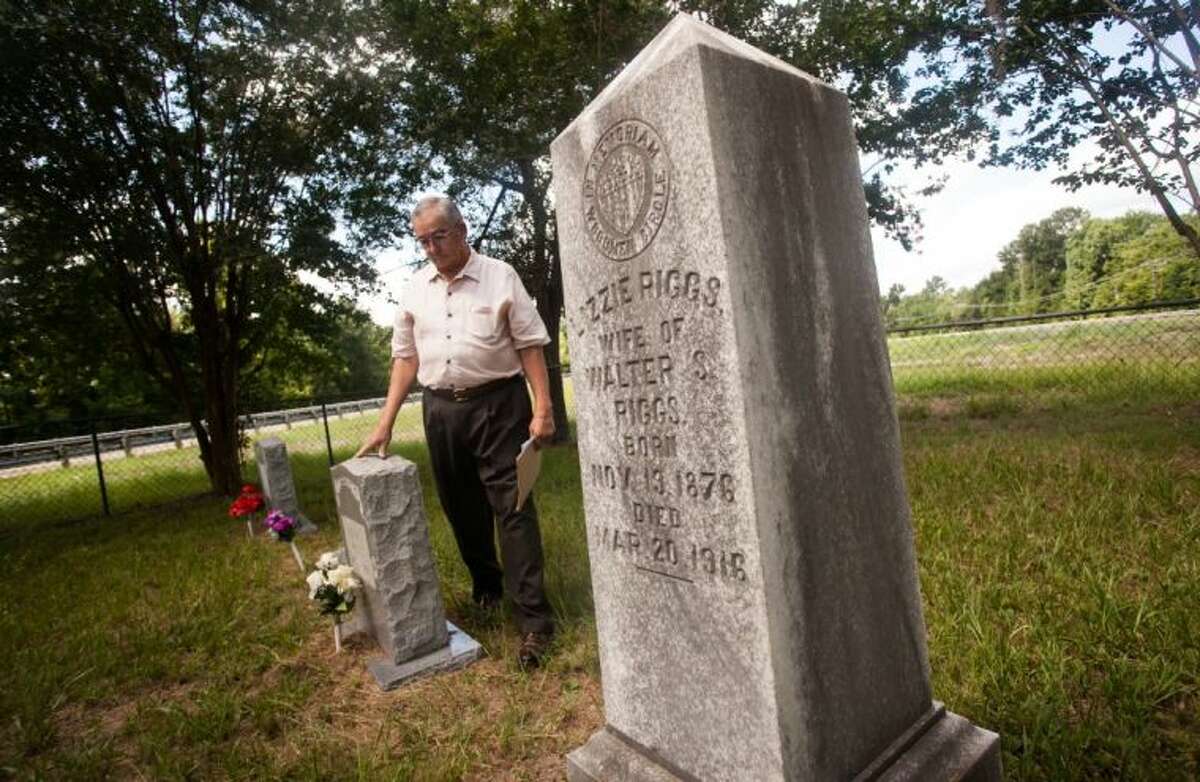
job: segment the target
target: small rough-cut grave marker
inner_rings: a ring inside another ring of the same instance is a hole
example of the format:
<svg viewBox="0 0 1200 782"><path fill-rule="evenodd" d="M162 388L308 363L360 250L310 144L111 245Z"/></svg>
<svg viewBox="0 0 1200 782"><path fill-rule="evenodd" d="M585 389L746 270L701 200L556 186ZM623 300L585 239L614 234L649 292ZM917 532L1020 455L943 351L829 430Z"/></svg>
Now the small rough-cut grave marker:
<svg viewBox="0 0 1200 782"><path fill-rule="evenodd" d="M347 637L361 630L372 634L385 655L368 666L382 689L389 690L410 679L431 673L461 667L479 658L481 651L479 644L445 618L416 465L394 455L386 460L375 457L354 458L331 469L346 558L363 583L359 619L348 624Z"/></svg>
<svg viewBox="0 0 1200 782"><path fill-rule="evenodd" d="M256 440L254 448L260 483L269 508L277 509L296 520L297 532L304 534L316 533L318 527L300 510L286 445L282 440L275 436Z"/></svg>

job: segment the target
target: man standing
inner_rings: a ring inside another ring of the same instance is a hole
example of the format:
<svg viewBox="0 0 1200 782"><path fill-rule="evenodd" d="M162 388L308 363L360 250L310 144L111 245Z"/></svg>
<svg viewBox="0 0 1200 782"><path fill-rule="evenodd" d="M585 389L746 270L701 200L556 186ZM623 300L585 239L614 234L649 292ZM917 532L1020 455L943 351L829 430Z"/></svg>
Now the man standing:
<svg viewBox="0 0 1200 782"><path fill-rule="evenodd" d="M432 266L422 267L402 293L392 340L393 361L387 398L378 425L356 455L375 450L385 457L396 416L415 377L423 388L424 428L439 499L453 530L461 556L473 579L473 600L482 607L495 607L507 591L523 637L517 660L522 668L537 667L552 638L554 625L543 582L543 556L537 516L531 496L518 511L515 460L523 441L531 437L537 442L548 442L555 430L543 346L550 342L545 326L513 267L475 252L468 246L466 225L456 204L445 196L421 198L412 213L413 232ZM503 571L496 557L493 523L498 523ZM532 386L534 402L532 409L525 381Z"/></svg>

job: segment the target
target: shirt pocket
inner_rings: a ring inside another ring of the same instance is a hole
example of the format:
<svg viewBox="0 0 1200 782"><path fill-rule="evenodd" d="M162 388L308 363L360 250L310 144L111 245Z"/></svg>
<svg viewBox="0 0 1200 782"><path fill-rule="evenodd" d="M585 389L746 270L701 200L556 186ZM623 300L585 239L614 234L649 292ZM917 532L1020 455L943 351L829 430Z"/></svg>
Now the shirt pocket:
<svg viewBox="0 0 1200 782"><path fill-rule="evenodd" d="M496 329L496 315L494 310L491 306L473 307L469 312L466 322L466 327L469 334L477 339L489 340L494 337Z"/></svg>

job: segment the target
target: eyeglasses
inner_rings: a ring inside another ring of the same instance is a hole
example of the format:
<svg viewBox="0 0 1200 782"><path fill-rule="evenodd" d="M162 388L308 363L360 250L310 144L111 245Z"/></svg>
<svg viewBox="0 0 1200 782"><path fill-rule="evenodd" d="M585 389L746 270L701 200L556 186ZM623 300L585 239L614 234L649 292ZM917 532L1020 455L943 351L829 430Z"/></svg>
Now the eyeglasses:
<svg viewBox="0 0 1200 782"><path fill-rule="evenodd" d="M434 244L440 244L450 237L452 230L443 228L422 236L415 236L417 242L421 247L426 248Z"/></svg>

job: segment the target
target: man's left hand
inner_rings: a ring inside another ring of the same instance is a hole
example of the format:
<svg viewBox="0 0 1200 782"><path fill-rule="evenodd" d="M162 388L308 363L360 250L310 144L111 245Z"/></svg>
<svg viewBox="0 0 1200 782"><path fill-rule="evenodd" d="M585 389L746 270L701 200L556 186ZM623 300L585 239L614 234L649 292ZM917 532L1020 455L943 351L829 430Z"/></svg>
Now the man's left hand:
<svg viewBox="0 0 1200 782"><path fill-rule="evenodd" d="M531 421L529 428L530 436L534 441L538 446L547 445L551 442L556 430L552 412L548 411L544 413L535 413Z"/></svg>

